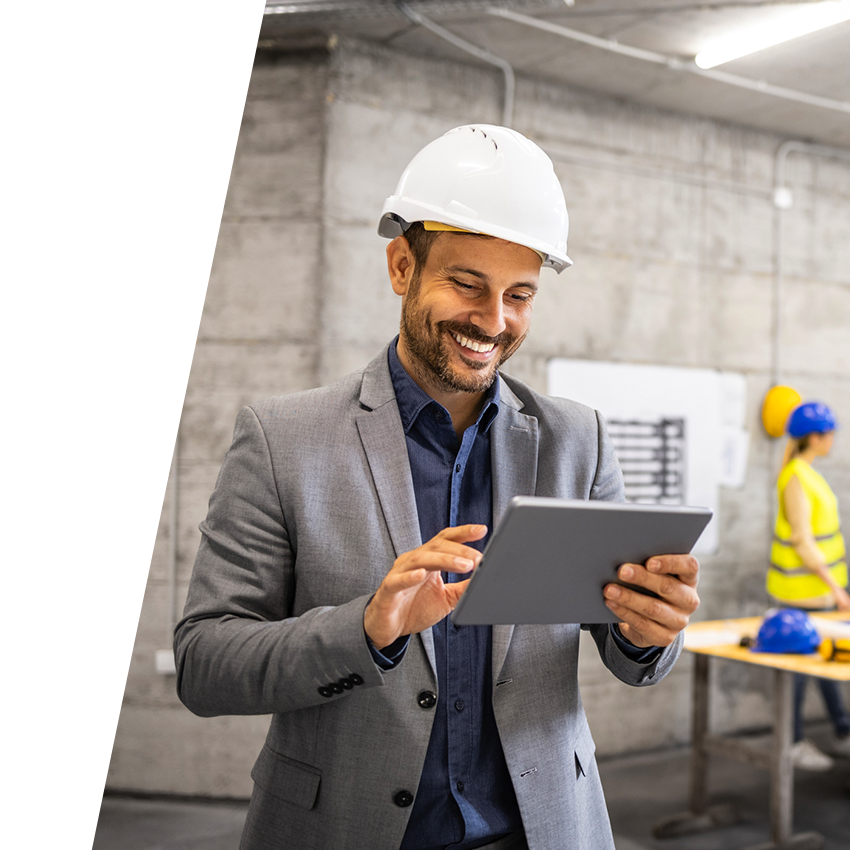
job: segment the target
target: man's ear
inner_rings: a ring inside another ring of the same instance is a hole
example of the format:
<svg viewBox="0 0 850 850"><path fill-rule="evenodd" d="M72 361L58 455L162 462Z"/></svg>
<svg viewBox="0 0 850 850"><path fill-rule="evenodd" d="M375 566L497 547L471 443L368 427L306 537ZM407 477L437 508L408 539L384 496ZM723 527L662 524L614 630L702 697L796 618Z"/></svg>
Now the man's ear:
<svg viewBox="0 0 850 850"><path fill-rule="evenodd" d="M393 290L398 295L403 296L407 293L413 274L415 266L415 260L405 236L398 236L389 243L386 249L388 273Z"/></svg>

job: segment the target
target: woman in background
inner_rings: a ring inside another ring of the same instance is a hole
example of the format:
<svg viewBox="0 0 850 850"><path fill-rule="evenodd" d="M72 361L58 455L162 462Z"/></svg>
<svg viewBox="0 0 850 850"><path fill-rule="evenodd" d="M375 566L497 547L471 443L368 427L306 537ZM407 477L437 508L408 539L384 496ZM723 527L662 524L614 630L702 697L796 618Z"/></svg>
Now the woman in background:
<svg viewBox="0 0 850 850"><path fill-rule="evenodd" d="M850 596L847 591L848 577L844 539L841 533L837 499L827 482L812 466L813 460L827 455L832 448L837 423L833 412L821 402L807 402L796 407L789 416L786 428L790 438L777 484L779 505L767 581L767 591L778 605L811 611L838 610L850 612ZM795 767L812 770L827 770L834 764L832 759L803 737L802 706L808 677L798 674L795 679L794 745L793 754ZM850 757L850 722L836 680L817 679L838 740L832 749L835 754Z"/></svg>

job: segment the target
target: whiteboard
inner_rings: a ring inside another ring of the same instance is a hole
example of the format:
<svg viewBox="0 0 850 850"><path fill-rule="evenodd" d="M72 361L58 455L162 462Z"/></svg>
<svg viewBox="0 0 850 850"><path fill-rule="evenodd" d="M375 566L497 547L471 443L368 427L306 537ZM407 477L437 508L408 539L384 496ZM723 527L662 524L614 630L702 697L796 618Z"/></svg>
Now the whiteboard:
<svg viewBox="0 0 850 850"><path fill-rule="evenodd" d="M693 551L697 554L716 552L718 545L719 486L743 486L748 442L743 426L746 391L745 377L740 374L715 370L555 358L548 362L548 394L568 398L596 408L609 421L627 481L639 481L642 465L671 486L660 495L635 483L626 494L631 501L689 505L709 508L715 514ZM656 445L640 434L642 422L648 427L654 424L659 434L663 423L681 423L666 426L666 433L673 435L665 442L664 457L673 460L661 473L657 462L642 462L636 444Z"/></svg>

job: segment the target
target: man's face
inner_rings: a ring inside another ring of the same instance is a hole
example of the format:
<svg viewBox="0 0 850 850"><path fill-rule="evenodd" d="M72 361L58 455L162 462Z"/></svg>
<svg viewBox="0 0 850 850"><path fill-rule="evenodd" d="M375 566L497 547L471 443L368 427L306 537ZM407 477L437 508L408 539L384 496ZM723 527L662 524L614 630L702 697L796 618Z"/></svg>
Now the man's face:
<svg viewBox="0 0 850 850"><path fill-rule="evenodd" d="M447 393L481 393L488 389L495 379L499 366L517 350L528 332L541 263L540 257L531 249L499 239L465 234L443 233L434 243L424 267L410 270L404 285L393 283L395 290L403 296L399 354L402 362L426 390Z"/></svg>

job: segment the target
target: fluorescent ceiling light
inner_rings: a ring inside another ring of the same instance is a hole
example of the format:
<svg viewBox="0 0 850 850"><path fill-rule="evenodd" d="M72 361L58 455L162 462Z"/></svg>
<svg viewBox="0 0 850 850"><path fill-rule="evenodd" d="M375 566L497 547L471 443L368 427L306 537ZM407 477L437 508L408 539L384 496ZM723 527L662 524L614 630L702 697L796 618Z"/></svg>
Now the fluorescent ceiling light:
<svg viewBox="0 0 850 850"><path fill-rule="evenodd" d="M827 0L827 2L809 4L792 10L772 21L734 33L713 43L695 57L695 62L698 67L708 69L729 61L845 21L850 20L850 0Z"/></svg>

